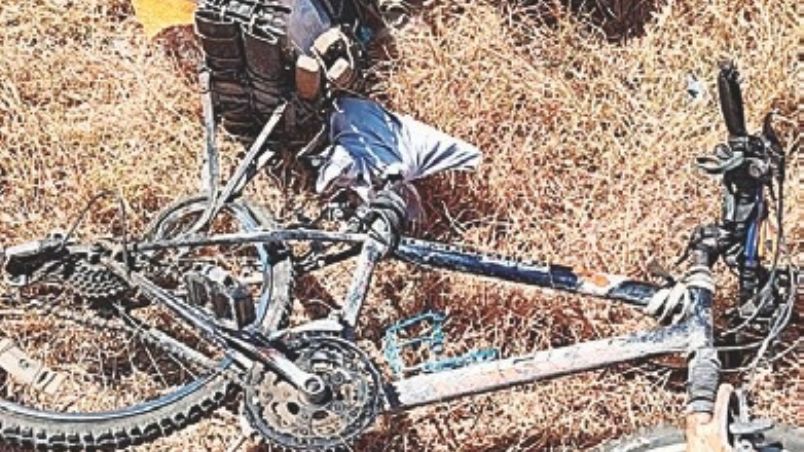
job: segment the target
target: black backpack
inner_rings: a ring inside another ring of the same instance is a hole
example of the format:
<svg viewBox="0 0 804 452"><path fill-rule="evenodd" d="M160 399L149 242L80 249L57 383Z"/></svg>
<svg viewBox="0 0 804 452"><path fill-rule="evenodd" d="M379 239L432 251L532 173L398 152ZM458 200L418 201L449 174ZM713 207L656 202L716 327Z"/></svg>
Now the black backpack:
<svg viewBox="0 0 804 452"><path fill-rule="evenodd" d="M204 55L204 70L208 73L215 117L229 133L237 137L247 145L252 142L279 104L288 103L275 137L287 141L304 142L321 122L320 113L334 88L350 91L359 89L365 62L363 46L371 37L371 30L366 25L366 7L357 0L202 0L195 14L195 27Z"/></svg>

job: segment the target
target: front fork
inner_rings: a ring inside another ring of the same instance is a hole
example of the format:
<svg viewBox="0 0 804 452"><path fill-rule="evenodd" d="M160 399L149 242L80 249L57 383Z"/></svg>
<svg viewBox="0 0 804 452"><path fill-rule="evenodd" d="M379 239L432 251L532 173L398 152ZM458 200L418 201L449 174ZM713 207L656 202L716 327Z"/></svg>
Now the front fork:
<svg viewBox="0 0 804 452"><path fill-rule="evenodd" d="M728 438L728 407L731 396L731 387L727 385L719 386L721 365L714 343L713 310L714 285L709 276L709 284L692 284L689 289L691 298L691 308L689 314L689 345L690 359L688 364L686 434L688 452L728 452L732 450ZM693 273L697 269L708 276L711 268L720 255L717 240L707 239L696 242L693 254Z"/></svg>
<svg viewBox="0 0 804 452"><path fill-rule="evenodd" d="M693 245L692 262L692 273L698 272L709 278L709 283L704 282L690 285L691 308L689 312L689 349L690 355L687 385L688 402L686 422L687 426L687 451L694 452L728 450L727 443L722 441L723 435L722 428L718 428L720 423L713 416L717 400L721 366L714 346L713 309L714 285L711 281L710 269L719 257L717 236L699 235L699 240Z"/></svg>
<svg viewBox="0 0 804 452"><path fill-rule="evenodd" d="M740 304L745 303L753 296L759 283L759 231L764 215L764 193L761 184L752 183L750 187L744 187L735 194L726 193L724 200L724 216L723 223L701 227L696 230L691 241L692 259L692 269L703 268L708 272L721 257L725 258L728 265L739 268ZM714 344L712 307L714 294L714 283L710 287L696 286L689 288L692 301L690 316L690 358L688 374L688 413L699 420L711 415L716 400L720 369L720 364Z"/></svg>

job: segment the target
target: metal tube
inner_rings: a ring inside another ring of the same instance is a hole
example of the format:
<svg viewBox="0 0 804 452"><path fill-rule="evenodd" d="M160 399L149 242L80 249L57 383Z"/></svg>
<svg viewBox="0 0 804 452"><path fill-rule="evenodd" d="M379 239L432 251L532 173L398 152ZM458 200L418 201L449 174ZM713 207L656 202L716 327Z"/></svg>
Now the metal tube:
<svg viewBox="0 0 804 452"><path fill-rule="evenodd" d="M216 127L214 106L211 83L211 73L207 70L200 72L200 84L202 88L202 106L204 122L205 138L205 152L202 164L201 191L209 194L210 203L217 198L219 189L218 180L220 173L220 167L219 154L216 145Z"/></svg>
<svg viewBox="0 0 804 452"><path fill-rule="evenodd" d="M503 257L487 255L453 248L447 248L438 243L407 239L402 241L395 251L395 256L404 261L418 265L495 278L507 281L622 301L635 306L645 307L659 288L653 284L634 280L621 276L590 272L575 272L572 268L559 265L553 265L528 262L521 262Z"/></svg>
<svg viewBox="0 0 804 452"><path fill-rule="evenodd" d="M534 354L472 365L467 367L430 374L419 375L392 383L386 390L390 410L397 410L444 401L464 396L494 391L521 384L558 376L602 367L613 364L651 356L686 351L688 344L688 324L681 324L675 326L613 338L581 343L576 345L538 352Z"/></svg>
<svg viewBox="0 0 804 452"><path fill-rule="evenodd" d="M445 248L443 244L418 240L403 239L394 251L395 257L411 264L495 278L513 282L622 301L635 306L644 307L658 290L657 286L650 283L633 280L623 276L589 272L575 272L571 267L524 262L462 250ZM351 243L361 243L367 240L366 234L300 229L225 234L141 243L133 246L134 251L149 251L173 248L221 245L233 245L249 243L293 241L325 241Z"/></svg>
<svg viewBox="0 0 804 452"><path fill-rule="evenodd" d="M713 293L706 289L694 287L690 289L692 301L692 308L689 320L690 328L690 359L688 367L688 379L687 383L688 401L688 410L692 413L712 413L716 399L720 375L721 366L714 345L712 317L712 305Z"/></svg>
<svg viewBox="0 0 804 452"><path fill-rule="evenodd" d="M706 241L701 241L696 245L692 255L692 264L687 277L691 302L687 322L690 328L689 356L687 388L688 396L688 410L694 420L696 414L710 415L713 411L717 395L720 372L720 364L714 344L712 305L715 287L711 274L711 267L720 253L716 246Z"/></svg>
<svg viewBox="0 0 804 452"><path fill-rule="evenodd" d="M195 233L206 227L212 221L222 208L225 203L230 201L233 196L243 188L241 182L258 155L263 149L264 144L283 116L286 109L287 104L283 103L277 107L253 144L220 194L214 193L210 193L210 203L207 209L202 216L192 227L190 232ZM215 181L215 187L217 192L217 181Z"/></svg>
<svg viewBox="0 0 804 452"><path fill-rule="evenodd" d="M394 240L394 231L391 225L385 217L380 217L371 223L367 239L363 245L355 272L343 307L340 313L341 320L354 331L364 302L368 292L374 269L381 259L387 255Z"/></svg>
<svg viewBox="0 0 804 452"><path fill-rule="evenodd" d="M347 294L345 302L341 312L341 320L353 330L356 326L357 322L370 285L374 269L384 254L387 247L375 239L370 238L365 243L361 252L355 272Z"/></svg>
<svg viewBox="0 0 804 452"><path fill-rule="evenodd" d="M245 232L214 235L203 237L193 237L141 243L132 245L132 252L143 252L174 248L222 245L235 245L253 243L260 243L294 241L314 241L356 243L360 243L366 240L366 235L362 234L335 232L301 229L285 230L284 229L269 231Z"/></svg>

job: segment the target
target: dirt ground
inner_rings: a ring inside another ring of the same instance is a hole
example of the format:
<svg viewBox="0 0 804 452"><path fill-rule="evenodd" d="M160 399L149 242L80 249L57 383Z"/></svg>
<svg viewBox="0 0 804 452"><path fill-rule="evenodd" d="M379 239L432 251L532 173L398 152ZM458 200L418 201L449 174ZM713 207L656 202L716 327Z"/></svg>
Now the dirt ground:
<svg viewBox="0 0 804 452"><path fill-rule="evenodd" d="M396 34L394 48L384 53L373 69L371 97L481 147L485 158L478 172L440 176L418 185L428 212L412 234L522 257L647 279L646 265L652 258L670 267L696 225L714 220L720 210L719 182L694 168L694 157L710 151L726 134L716 99L717 62L733 58L741 72L750 129L756 130L764 113L778 107L782 142L792 148L799 130L798 5L794 0L665 0L639 13L648 21L625 38L595 15L587 16L556 1L449 0L422 4L410 27ZM0 243L4 245L37 237L56 227L64 228L93 195L104 189L121 190L129 205L131 227L136 230L172 199L197 191L202 135L198 90L184 63L144 36L127 0L3 0L0 4ZM684 373L651 361L538 383L380 419L356 450L369 451L580 450L659 423L677 423L684 408ZM397 263L387 263L376 278L361 330L364 342L378 357L382 330L394 321L430 308L449 312L450 353L495 345L505 356L607 336L653 324L646 316L617 305L450 274L414 270ZM772 372L764 367L751 382L761 414L789 423L801 422L799 370L788 363ZM138 450L225 450L241 436L238 417L222 409L211 418ZM91 214L80 232L84 236L107 232L117 206L110 201ZM800 239L800 185L789 184L787 222L791 244ZM250 194L276 212L285 198L268 176L250 188ZM689 76L698 77L706 91L694 100L686 90ZM231 167L240 149L224 138L225 164ZM735 288L727 284L717 297L720 305L729 304ZM335 290L347 272L319 282L323 288ZM718 282L727 282L727 270L719 265Z"/></svg>

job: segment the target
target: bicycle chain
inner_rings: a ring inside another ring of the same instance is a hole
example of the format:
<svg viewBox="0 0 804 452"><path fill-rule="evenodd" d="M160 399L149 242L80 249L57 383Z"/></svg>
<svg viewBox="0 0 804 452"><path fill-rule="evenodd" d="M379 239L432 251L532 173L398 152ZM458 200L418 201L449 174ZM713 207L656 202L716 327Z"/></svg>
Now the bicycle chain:
<svg viewBox="0 0 804 452"><path fill-rule="evenodd" d="M131 287L121 278L102 265L88 263L81 259L73 261L72 271L67 272L63 263L55 267L60 269L62 282L70 287L82 297L90 301L96 301L101 300L111 302L117 301L132 291ZM193 362L207 370L211 370L208 362L200 360L195 356L156 337L149 331L128 325L113 324L112 318L95 318L77 314L74 310L70 310L47 304L38 300L28 301L40 309L61 319L71 321L89 328L94 329L117 331L124 331L147 342L167 353ZM46 277L53 274L54 266L41 271L37 278ZM244 382L240 376L235 381Z"/></svg>
<svg viewBox="0 0 804 452"><path fill-rule="evenodd" d="M88 328L109 331L126 332L148 344L156 347L163 352L195 364L207 371L219 374L236 384L242 387L247 384L240 372L221 367L211 368L209 361L200 359L192 354L156 336L152 332L142 328L138 328L130 325L114 323L114 318L101 318L82 315L72 310L56 306L37 300L27 302L36 309L40 310L47 315L52 315L60 319L70 321ZM15 297L6 295L9 299Z"/></svg>
<svg viewBox="0 0 804 452"><path fill-rule="evenodd" d="M42 279L55 276L63 283L71 288L80 296L89 301L104 301L110 305L122 299L133 291L132 287L123 279L102 264L92 264L81 258L66 262L61 262L41 269L34 275L35 279ZM194 363L207 371L223 373L227 370L218 368L212 369L209 362L183 350L157 337L151 332L145 329L127 325L112 324L112 318L96 318L81 316L73 311L46 304L35 299L34 303L46 312L51 313L64 320L72 321L78 324L91 328L120 331L124 331L152 345L169 354ZM224 376L234 382L241 385L245 384L245 380L237 373L232 373Z"/></svg>
<svg viewBox="0 0 804 452"><path fill-rule="evenodd" d="M52 315L63 320L68 320L92 329L100 329L114 331L129 331L134 328L122 325L114 324L112 318L94 318L78 314L76 311L63 308L37 300L32 300L27 302L36 309L40 310L46 315Z"/></svg>

